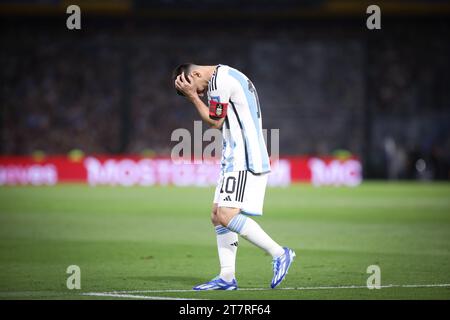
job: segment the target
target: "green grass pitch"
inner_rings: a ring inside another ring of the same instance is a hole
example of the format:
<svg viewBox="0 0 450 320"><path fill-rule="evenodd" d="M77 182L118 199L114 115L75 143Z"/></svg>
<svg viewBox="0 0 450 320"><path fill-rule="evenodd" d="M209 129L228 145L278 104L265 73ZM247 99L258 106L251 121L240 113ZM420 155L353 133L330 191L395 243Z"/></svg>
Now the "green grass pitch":
<svg viewBox="0 0 450 320"><path fill-rule="evenodd" d="M398 183L368 182L357 188L312 187L305 185L296 185L286 188L268 188L266 196L264 217L255 218L275 240L294 249L297 257L285 281L275 290L268 289L272 275L271 257L241 238L237 260L237 278L240 288L253 290L201 292L188 291L192 286L214 277L219 271L215 234L209 220L213 188L149 187L90 187L82 185L63 185L52 187L0 187L0 299L119 299L111 296L87 296L81 294L120 291L129 296L213 299L450 299L450 183ZM369 265L381 266L381 286L397 285L371 290L364 287L369 276L365 271ZM68 265L78 265L81 269L81 290L68 290L66 285ZM408 285L443 285L428 287L416 287ZM355 288L339 288L342 286L359 286Z"/></svg>

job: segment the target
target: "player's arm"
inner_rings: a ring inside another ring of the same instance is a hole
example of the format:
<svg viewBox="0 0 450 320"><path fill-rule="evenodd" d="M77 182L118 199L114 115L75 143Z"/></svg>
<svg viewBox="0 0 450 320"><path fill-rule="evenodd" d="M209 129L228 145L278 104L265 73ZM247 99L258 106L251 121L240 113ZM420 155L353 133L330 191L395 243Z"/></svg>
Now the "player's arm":
<svg viewBox="0 0 450 320"><path fill-rule="evenodd" d="M203 121L204 121L213 128L220 129L225 119L225 116L218 118L210 118L210 109L200 98L196 90L192 84L192 80L190 74L187 81L185 78L184 73L180 74L175 81L175 85L178 90L182 91L186 98L188 98L191 102L196 108L199 114Z"/></svg>
<svg viewBox="0 0 450 320"><path fill-rule="evenodd" d="M224 122L225 118L214 119L210 117L210 108L202 101L198 95L197 93L196 95L189 99L194 105L199 113L202 119L207 123L213 128L215 128L220 129Z"/></svg>

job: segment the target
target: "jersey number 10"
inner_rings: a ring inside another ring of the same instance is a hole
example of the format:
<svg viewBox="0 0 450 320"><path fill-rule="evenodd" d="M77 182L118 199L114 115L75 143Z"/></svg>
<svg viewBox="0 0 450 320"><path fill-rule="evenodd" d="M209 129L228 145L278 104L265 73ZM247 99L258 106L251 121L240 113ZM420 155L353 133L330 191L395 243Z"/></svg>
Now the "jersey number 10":
<svg viewBox="0 0 450 320"><path fill-rule="evenodd" d="M248 89L254 96L256 102L257 108L257 117L260 118L261 116L259 100L258 95L256 89L251 81L248 78Z"/></svg>

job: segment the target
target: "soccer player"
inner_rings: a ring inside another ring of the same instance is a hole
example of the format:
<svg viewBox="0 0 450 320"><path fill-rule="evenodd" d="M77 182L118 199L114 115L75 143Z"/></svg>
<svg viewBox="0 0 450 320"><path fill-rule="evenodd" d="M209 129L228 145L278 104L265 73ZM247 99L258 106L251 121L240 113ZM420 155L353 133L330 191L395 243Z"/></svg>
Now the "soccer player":
<svg viewBox="0 0 450 320"><path fill-rule="evenodd" d="M241 72L231 67L224 65L211 66L190 64L182 64L173 71L173 80L178 94L186 97L196 108L201 118L213 128L222 128L223 146L220 177L215 192L211 219L216 231L218 251L220 263L220 274L209 282L195 286L193 290L236 290L238 286L235 277L235 264L239 235L269 253L273 258L273 277L270 288L275 288L284 279L295 256L294 251L286 247L282 247L269 236L251 216L261 216L263 212L263 203L270 165L269 158L262 131L261 111L256 90L251 81ZM208 107L201 99L206 93L208 98Z"/></svg>

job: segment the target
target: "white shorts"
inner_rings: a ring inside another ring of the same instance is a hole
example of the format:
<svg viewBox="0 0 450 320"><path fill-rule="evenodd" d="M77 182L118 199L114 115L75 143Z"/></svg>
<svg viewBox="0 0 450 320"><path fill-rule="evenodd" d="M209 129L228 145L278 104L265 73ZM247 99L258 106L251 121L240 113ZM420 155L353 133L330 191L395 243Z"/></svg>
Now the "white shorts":
<svg viewBox="0 0 450 320"><path fill-rule="evenodd" d="M248 171L236 171L232 172L221 173L219 178L214 197L214 203L218 204L219 207L241 208L241 213L249 215L262 215L263 211L263 206L266 186L267 184L268 174L255 175Z"/></svg>

